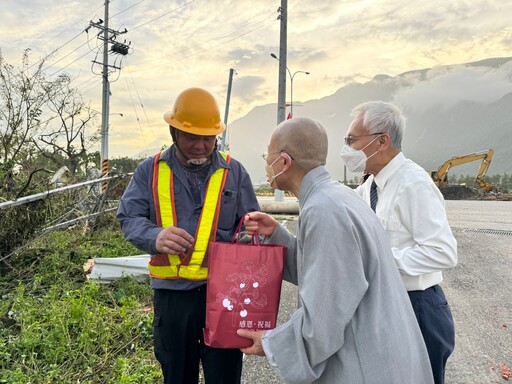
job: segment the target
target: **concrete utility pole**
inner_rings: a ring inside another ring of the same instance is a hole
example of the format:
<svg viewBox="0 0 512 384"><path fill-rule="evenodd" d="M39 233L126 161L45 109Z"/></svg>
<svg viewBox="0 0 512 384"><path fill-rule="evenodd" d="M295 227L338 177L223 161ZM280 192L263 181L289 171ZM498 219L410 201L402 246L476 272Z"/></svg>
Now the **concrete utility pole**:
<svg viewBox="0 0 512 384"><path fill-rule="evenodd" d="M227 96L226 105L225 110L224 123L226 127L225 131L222 134L222 136L220 148L221 151L224 151L227 132L228 122L229 109L231 92L232 85L233 75L236 71L232 68L230 68L229 79L228 83Z"/></svg>
<svg viewBox="0 0 512 384"><path fill-rule="evenodd" d="M110 88L108 78L108 50L109 30L108 26L109 20L109 0L105 0L104 20L103 43L103 59L102 82L102 116L101 139L101 163L102 177L108 177L108 137L109 115L109 110ZM107 184L106 182L102 184L102 191L106 191Z"/></svg>
<svg viewBox="0 0 512 384"><path fill-rule="evenodd" d="M126 40L122 43L115 40L120 35L128 32L127 30L121 31L113 30L109 28L109 0L105 0L104 20L100 20L97 22L90 21L90 25L84 30L88 32L92 26L100 30L97 36L103 43L103 62L92 61L93 63L102 65L102 80L103 84L102 95L102 115L101 138L101 163L102 177L107 177L109 172L108 159L108 142L109 112L110 86L109 79L109 68L120 70L120 67L113 65L109 65L108 58L109 52L115 54L127 55L130 50L131 41L126 45ZM102 183L102 191L106 191L107 183ZM111 47L109 51L109 43Z"/></svg>
<svg viewBox="0 0 512 384"><path fill-rule="evenodd" d="M280 14L278 18L280 21L280 38L279 61L279 69L278 92L278 102L277 125L286 119L286 85L287 63L287 0L281 0L281 6L277 9Z"/></svg>
<svg viewBox="0 0 512 384"><path fill-rule="evenodd" d="M286 119L286 87L287 65L287 0L281 0L281 5L278 9L279 14L278 18L280 21L280 39L279 62L278 98L277 124L279 124ZM274 200L277 202L284 202L284 192L277 189L274 192Z"/></svg>

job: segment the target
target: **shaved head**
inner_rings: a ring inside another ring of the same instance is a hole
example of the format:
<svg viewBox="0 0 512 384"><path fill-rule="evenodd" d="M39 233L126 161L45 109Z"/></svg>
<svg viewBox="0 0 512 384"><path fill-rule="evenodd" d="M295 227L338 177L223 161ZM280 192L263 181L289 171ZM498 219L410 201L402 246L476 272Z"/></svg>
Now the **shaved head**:
<svg viewBox="0 0 512 384"><path fill-rule="evenodd" d="M286 120L277 126L272 135L269 147L274 151L283 151L289 154L300 167L306 171L308 171L320 165L325 165L327 156L328 146L327 134L324 128L317 122L309 118L304 118L294 118Z"/></svg>

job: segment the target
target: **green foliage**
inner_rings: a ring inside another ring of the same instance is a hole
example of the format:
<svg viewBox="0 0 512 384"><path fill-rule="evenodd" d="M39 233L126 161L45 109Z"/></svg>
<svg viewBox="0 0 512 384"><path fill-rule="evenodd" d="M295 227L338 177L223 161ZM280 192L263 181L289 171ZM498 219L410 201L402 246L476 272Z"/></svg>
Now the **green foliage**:
<svg viewBox="0 0 512 384"><path fill-rule="evenodd" d="M255 191L256 195L261 196L269 196L274 195L274 190L268 185L260 185ZM290 192L286 191L284 192L285 196L293 196Z"/></svg>
<svg viewBox="0 0 512 384"><path fill-rule="evenodd" d="M45 201L36 201L23 205L15 206L10 208L1 210L0 229L0 257L8 254L25 241L25 239L30 238L39 227L44 223L46 216ZM2 269L0 265L0 275Z"/></svg>
<svg viewBox="0 0 512 384"><path fill-rule="evenodd" d="M86 279L83 266L87 259L98 256L113 257L140 253L123 239L113 217L104 221L102 228L91 235L86 235L79 229L55 232L36 241L8 261L17 268L10 271L6 270L0 278L0 383L16 384L29 383L161 383L161 370L153 355L152 317L152 291L148 283L138 283L133 278L127 277L109 285L103 285Z"/></svg>

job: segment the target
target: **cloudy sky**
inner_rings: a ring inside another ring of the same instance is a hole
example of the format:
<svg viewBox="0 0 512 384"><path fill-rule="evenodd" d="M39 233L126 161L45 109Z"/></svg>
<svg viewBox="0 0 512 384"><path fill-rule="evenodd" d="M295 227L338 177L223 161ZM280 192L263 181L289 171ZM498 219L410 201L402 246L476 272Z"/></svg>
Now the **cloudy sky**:
<svg viewBox="0 0 512 384"><path fill-rule="evenodd" d="M128 32L119 36L118 40L131 42L128 56L110 55L109 62L123 69L111 73L110 157L134 156L145 150L151 151L169 140L162 114L170 109L177 94L187 87L196 86L207 88L216 96L223 117L230 67L236 70L232 87L229 122L244 115L256 106L277 102L278 62L270 56L279 53L280 22L277 18L280 0L244 0L232 1L210 0L110 0L109 28ZM344 85L354 81L365 82L377 74L395 75L412 70L512 55L512 2L500 0L432 0L428 2L416 0L321 0L288 0L288 46L287 61L290 72L307 71L311 74L297 73L293 83L293 98L295 102L321 98L331 94ZM31 63L45 58L47 75L55 77L64 72L71 74L75 79L73 83L97 110L101 111L101 67L91 61L102 61L102 42L96 38L99 29L91 28L85 32L90 23L104 18L104 0L2 0L2 20L0 24L0 48L5 61L18 67L24 49L31 48Z"/></svg>

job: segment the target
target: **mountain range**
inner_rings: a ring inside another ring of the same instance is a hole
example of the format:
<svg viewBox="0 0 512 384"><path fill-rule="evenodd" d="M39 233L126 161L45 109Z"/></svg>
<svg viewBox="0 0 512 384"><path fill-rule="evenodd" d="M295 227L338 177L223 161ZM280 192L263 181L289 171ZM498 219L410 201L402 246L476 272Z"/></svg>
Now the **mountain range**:
<svg viewBox="0 0 512 384"><path fill-rule="evenodd" d="M486 175L512 173L512 79L512 57L486 59L476 62L430 68L406 72L393 77L381 73L366 83L352 83L339 88L334 94L321 98L294 103L294 117L310 117L321 123L329 134L329 149L327 168L335 180L356 179L360 175L344 174L344 165L339 155L350 120L350 110L360 103L373 100L382 100L392 102L400 107L408 120L402 144L402 150L405 156L416 162L428 171L437 169L441 164L452 157L486 150L490 148L494 149L494 156ZM227 139L232 156L242 162L247 169L254 184L265 182L264 163L261 156L266 150L272 132L276 125L277 117L277 104L268 104L253 109L243 117L229 124ZM476 175L480 162L477 161L452 168L450 175Z"/></svg>

